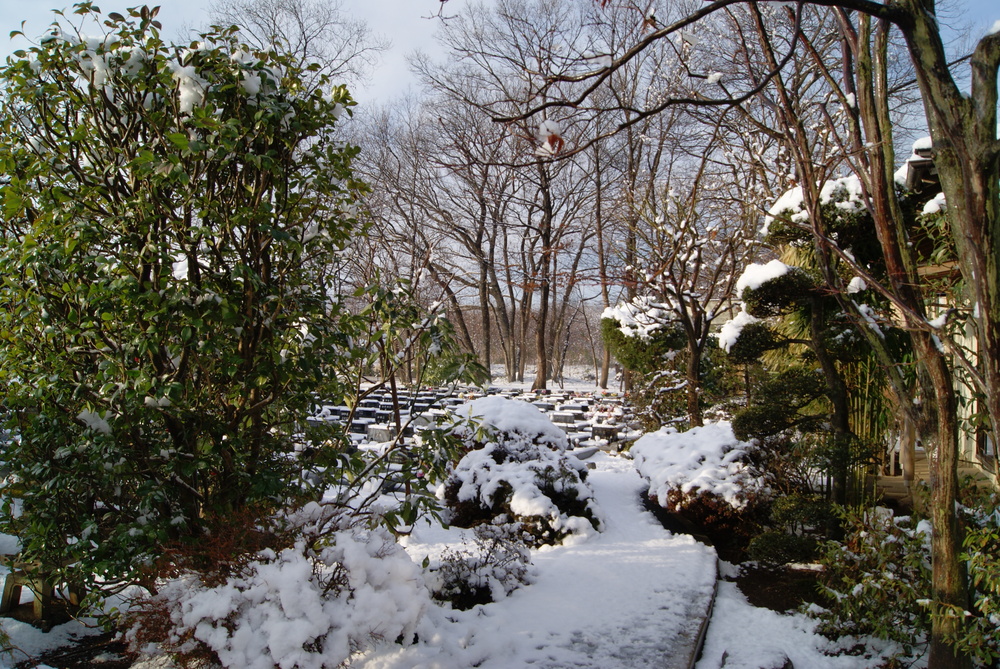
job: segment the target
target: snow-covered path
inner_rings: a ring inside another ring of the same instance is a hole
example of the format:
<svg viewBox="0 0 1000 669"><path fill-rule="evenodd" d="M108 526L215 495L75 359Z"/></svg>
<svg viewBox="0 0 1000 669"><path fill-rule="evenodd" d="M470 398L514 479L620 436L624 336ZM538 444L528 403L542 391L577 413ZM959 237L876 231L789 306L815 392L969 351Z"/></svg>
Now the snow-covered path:
<svg viewBox="0 0 1000 669"><path fill-rule="evenodd" d="M693 640L705 615L717 575L715 551L687 537L670 535L641 505L639 492L644 486L629 459L599 454L589 479L604 515L605 531L575 545L561 546L533 553L536 574L534 583L518 590L505 600L465 612L431 611L419 644L405 649L386 649L358 665L368 668L451 668L482 667L486 669L592 667L606 669L686 666ZM422 553L436 551L434 532L417 533L408 549L419 559Z"/></svg>

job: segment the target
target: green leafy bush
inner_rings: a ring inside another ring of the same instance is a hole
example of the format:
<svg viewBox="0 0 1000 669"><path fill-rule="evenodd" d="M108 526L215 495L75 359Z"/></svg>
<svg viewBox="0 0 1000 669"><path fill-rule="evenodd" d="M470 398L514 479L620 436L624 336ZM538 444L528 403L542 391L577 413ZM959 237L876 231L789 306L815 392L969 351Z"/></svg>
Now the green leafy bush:
<svg viewBox="0 0 1000 669"><path fill-rule="evenodd" d="M751 560L768 565L784 565L790 563L804 563L811 562L816 556L818 545L818 541L813 537L805 535L797 535L778 530L768 530L754 537L748 545L747 554Z"/></svg>
<svg viewBox="0 0 1000 669"><path fill-rule="evenodd" d="M847 636L873 636L899 643L907 655L918 654L926 642L926 635L930 627L930 609L923 603L929 599L930 573L929 547L931 535L931 523L911 517L896 517L887 509L876 508L845 514L846 537L842 543L830 542L822 562L825 566L823 589L830 603L826 610L813 610L820 622L820 631L832 637Z"/></svg>
<svg viewBox="0 0 1000 669"><path fill-rule="evenodd" d="M21 492L21 514L7 513L2 528L21 537L24 560L37 561L106 589L137 580L169 542L202 535L204 518L257 506L272 508L315 493L303 484L303 463L293 458L294 435L318 395L339 396L338 373L352 338L342 305L331 292L340 252L357 229L352 203L363 187L352 178L351 161L357 151L334 136L337 119L353 104L347 90L323 80L317 89L306 85L307 66L278 51L257 52L239 42L235 28L210 31L196 44L176 47L161 40L155 8L105 16L90 2L78 4L75 13L105 34L90 38L64 25L28 49L16 52L0 73L0 169L7 177L0 190L4 211L0 229L0 374L15 439L4 442L2 456ZM313 467L311 480L321 482L328 469Z"/></svg>
<svg viewBox="0 0 1000 669"><path fill-rule="evenodd" d="M933 614L954 616L961 622L958 634L946 640L957 648L969 654L985 667L1000 658L1000 557L1000 508L995 497L981 499L975 504L967 497L961 514L968 525L963 556L972 586L972 604L968 611L933 603L931 592L930 547L931 524L913 517L895 517L887 508L845 513L847 535L842 543L829 542L823 562L825 567L824 588L831 601L827 609L810 611L820 619L820 629L830 636L869 635L898 642L907 657L918 655L926 644Z"/></svg>
<svg viewBox="0 0 1000 669"><path fill-rule="evenodd" d="M995 495L990 501L989 511L971 509L975 527L970 528L963 542L965 551L961 557L966 563L973 592L973 611L950 611L965 623L960 634L949 640L955 647L971 656L984 666L994 666L1000 658L1000 505Z"/></svg>

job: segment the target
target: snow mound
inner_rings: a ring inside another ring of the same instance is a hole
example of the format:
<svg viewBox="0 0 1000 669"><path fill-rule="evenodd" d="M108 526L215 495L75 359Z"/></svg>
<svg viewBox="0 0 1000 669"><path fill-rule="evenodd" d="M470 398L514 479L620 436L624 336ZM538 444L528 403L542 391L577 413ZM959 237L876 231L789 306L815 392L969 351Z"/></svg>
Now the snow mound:
<svg viewBox="0 0 1000 669"><path fill-rule="evenodd" d="M483 426L497 433L518 434L538 441L558 450L565 450L569 444L566 434L559 428L537 407L524 401L507 399L501 396L494 395L477 399L456 408L454 412L456 416L465 419L473 418ZM465 433L466 427L456 424L456 431Z"/></svg>
<svg viewBox="0 0 1000 669"><path fill-rule="evenodd" d="M755 290L768 281L778 278L786 274L791 270L790 266L776 259L762 265L755 263L748 265L737 281L736 288L736 296L741 297L745 289Z"/></svg>
<svg viewBox="0 0 1000 669"><path fill-rule="evenodd" d="M939 193L932 199L925 204L921 213L924 215L933 215L945 210L947 206L947 202L944 193Z"/></svg>
<svg viewBox="0 0 1000 669"><path fill-rule="evenodd" d="M748 494L762 490L762 485L753 474L744 459L752 448L751 444L739 440L734 436L730 422L719 422L693 428L685 432L678 432L674 427L666 427L642 437L632 446L631 451L637 470L650 484L649 495L656 498L660 506L669 507L669 492L676 489L691 499L702 491L716 495L737 511L746 506Z"/></svg>
<svg viewBox="0 0 1000 669"><path fill-rule="evenodd" d="M506 515L522 524L529 544L558 544L569 538L584 539L600 527L599 512L593 499L593 490L585 483L586 467L582 461L566 453L568 442L564 433L534 406L521 401L497 397L486 397L462 406L456 411L460 416L471 417L474 421L454 424L452 431L462 439L470 450L456 465L439 492L451 511L450 522L460 527L470 527Z"/></svg>
<svg viewBox="0 0 1000 669"><path fill-rule="evenodd" d="M303 531L293 546L277 551L266 549L218 585L207 585L205 575L190 572L165 584L146 606L167 609L172 627L166 645L181 653L194 651L199 644L215 652L225 668L268 669L275 667L318 669L340 666L356 652L399 639L410 643L419 620L431 602L419 568L385 529L365 529L328 505L313 503L303 508L293 520Z"/></svg>
<svg viewBox="0 0 1000 669"><path fill-rule="evenodd" d="M726 353L730 352L732 348L736 343L745 327L759 320L741 308L741 309L734 318L726 321L721 328L718 337L718 344Z"/></svg>

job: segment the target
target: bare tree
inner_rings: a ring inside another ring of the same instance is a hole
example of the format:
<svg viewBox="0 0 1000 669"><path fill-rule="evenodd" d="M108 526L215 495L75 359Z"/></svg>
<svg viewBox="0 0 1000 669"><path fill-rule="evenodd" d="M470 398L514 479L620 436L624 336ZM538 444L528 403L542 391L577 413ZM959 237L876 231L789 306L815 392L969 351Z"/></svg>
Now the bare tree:
<svg viewBox="0 0 1000 669"><path fill-rule="evenodd" d="M414 60L414 68L436 95L474 109L492 105L524 105L550 76L565 73L561 66L564 50L569 63L584 50L587 37L577 9L552 0L505 0L493 6L478 6L444 24L440 40L453 56L448 62L437 66L424 56ZM535 388L545 388L550 375L551 355L557 338L560 304L569 304L561 298L575 287L571 281L562 284L561 296L554 291L561 254L567 249L580 213L578 198L583 173L570 162L551 160L558 151L559 124L552 118L538 124L515 124L507 127L506 145L517 149L503 160L508 169L517 168L528 188L521 193L516 239L506 238L505 242L514 242L520 254L523 271L519 281L512 275L507 286L518 286L511 294L522 302L522 332L526 332L528 313L534 315ZM536 153L532 148L536 136L554 137L554 143ZM567 266L574 274L580 263L571 260ZM574 241L573 248L582 260L582 246ZM571 123L571 119L564 117L562 123Z"/></svg>
<svg viewBox="0 0 1000 669"><path fill-rule="evenodd" d="M365 22L352 17L346 12L341 0L213 0L209 14L214 24L239 25L241 37L248 43L260 49L266 49L273 45L279 45L306 63L315 63L321 67L311 78L314 83L321 72L336 80L351 84L360 81L378 61L381 52L389 47L389 41L373 34Z"/></svg>

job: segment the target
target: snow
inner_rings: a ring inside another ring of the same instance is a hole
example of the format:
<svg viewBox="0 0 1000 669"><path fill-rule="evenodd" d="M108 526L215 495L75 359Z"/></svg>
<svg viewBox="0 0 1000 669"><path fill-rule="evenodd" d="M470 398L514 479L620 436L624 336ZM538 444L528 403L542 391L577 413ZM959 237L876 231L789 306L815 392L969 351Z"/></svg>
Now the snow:
<svg viewBox="0 0 1000 669"><path fill-rule="evenodd" d="M78 414L77 419L83 422L89 428L103 434L111 434L112 430L106 419L107 414L99 414L85 409Z"/></svg>
<svg viewBox="0 0 1000 669"><path fill-rule="evenodd" d="M936 329L940 329L946 326L948 315L947 311L937 317L933 319L928 321L928 325L932 328Z"/></svg>
<svg viewBox="0 0 1000 669"><path fill-rule="evenodd" d="M259 566L246 591L236 591L228 584L215 589L195 591L186 602L183 623L195 630L195 636L208 642L227 666L268 669L276 664L292 667L326 666L335 657L345 660L353 649L366 646L365 630L375 630L391 638L406 634L423 612L426 595L419 588L422 583L415 564L401 557L387 559L385 548L392 545L391 539L383 536L379 542L359 541L350 534L340 534L333 548L339 555L327 559L345 564L351 593L332 599L319 588L303 588L301 584L313 581L312 566L299 547L285 551L278 561ZM303 646L318 641L323 642L323 654L308 653ZM220 600L226 601L230 596L236 600L231 606L220 606ZM227 628L232 624L236 629L231 634ZM204 611L199 610L199 603L208 608ZM221 587L224 597L216 596ZM399 586L411 583L409 588Z"/></svg>
<svg viewBox="0 0 1000 669"><path fill-rule="evenodd" d="M568 445L567 435L536 407L523 401L494 396L488 396L459 407L456 413L466 417L472 416L492 434L481 440L481 430L459 423L450 428L462 437L470 450L456 465L439 491L439 496L446 499L446 491L453 492L458 503L473 502L483 509L493 509L502 504L501 500L509 499L509 512L519 521L531 522L539 540L549 543L584 540L596 531L587 516L595 518L595 525L601 516L600 509L594 504L592 489L580 479L586 467L579 459L565 452ZM584 515L564 513L557 501L561 495L585 503Z"/></svg>
<svg viewBox="0 0 1000 669"><path fill-rule="evenodd" d="M870 306L866 304L859 304L855 303L858 312L865 322L880 338L884 339L885 335L878 324L876 311Z"/></svg>
<svg viewBox="0 0 1000 669"><path fill-rule="evenodd" d="M796 186L782 194L770 209L765 217L764 225L760 231L761 235L767 236L770 223L785 212L793 212L789 217L790 222L800 223L804 222L809 218L803 208L803 195L801 186Z"/></svg>
<svg viewBox="0 0 1000 669"><path fill-rule="evenodd" d="M462 668L506 669L510 667L589 667L609 669L630 669L644 665L661 666L696 630L715 584L716 566L714 551L686 536L673 536L641 507L640 496L645 486L628 459L599 453L589 479L607 519L605 531L580 544L558 546L531 552L534 565L533 582L498 602L464 611L432 609L417 632L421 642L405 648L386 646L356 665L367 669ZM410 537L406 548L417 560L439 554L443 547L454 541L456 531L421 525Z"/></svg>
<svg viewBox="0 0 1000 669"><path fill-rule="evenodd" d="M946 209L946 199L944 193L938 193L935 197L926 203L923 208L921 213L924 215L931 215L936 214Z"/></svg>
<svg viewBox="0 0 1000 669"><path fill-rule="evenodd" d="M712 617L701 658L694 669L716 669L724 665L727 669L759 669L763 667L791 666L812 669L855 669L880 665L877 659L845 655L830 655L840 647L813 632L813 621L801 614L783 614L750 605L734 582L720 582ZM784 657L792 662L785 666Z"/></svg>
<svg viewBox="0 0 1000 669"><path fill-rule="evenodd" d="M561 127L557 120L547 119L541 122L536 130L536 138L540 145L536 151L536 155L543 156L552 156L558 153L561 149L564 143Z"/></svg>
<svg viewBox="0 0 1000 669"><path fill-rule="evenodd" d="M473 418L482 424L500 432L518 432L524 435L537 435L541 441L556 449L565 450L568 445L566 433L554 425L550 419L534 405L524 401L507 399L501 396L494 395L477 399L456 408L454 413L461 418Z"/></svg>
<svg viewBox="0 0 1000 669"><path fill-rule="evenodd" d="M1000 33L1000 20L996 20L987 32L988 35L991 35Z"/></svg>
<svg viewBox="0 0 1000 669"><path fill-rule="evenodd" d="M225 667L245 669L293 668L318 669L340 665L357 652L362 652L387 639L411 642L417 623L431 603L420 569L384 528L368 529L337 505L312 503L287 518L291 526L301 528L302 536L293 546L276 553L268 549L223 582L212 587L204 585L194 573L166 582L150 601L167 609L174 627L169 642L176 648L182 648L187 638L194 637L215 652Z"/></svg>
<svg viewBox="0 0 1000 669"><path fill-rule="evenodd" d="M847 287L848 294L854 294L865 291L868 287L866 282L860 276L856 276L852 278Z"/></svg>
<svg viewBox="0 0 1000 669"><path fill-rule="evenodd" d="M695 427L685 432L678 432L674 427L666 427L642 437L634 444L631 450L638 472L650 483L650 495L657 498L661 506L668 506L668 492L678 490L692 496L700 492L717 495L736 510L745 507L747 493L764 491L758 479L754 477L744 459L752 449L751 445L736 439L729 422L717 422Z"/></svg>
<svg viewBox="0 0 1000 669"><path fill-rule="evenodd" d="M179 281L187 281L189 274L189 261L187 256L179 255L176 260L172 263L172 274L173 278Z"/></svg>
<svg viewBox="0 0 1000 669"><path fill-rule="evenodd" d="M760 320L754 317L744 310L742 308L734 318L725 322L721 328L718 337L719 347L728 353L735 344L746 325L757 322Z"/></svg>
<svg viewBox="0 0 1000 669"><path fill-rule="evenodd" d="M742 296L743 291L746 289L756 290L767 281L783 276L788 273L790 267L779 260L775 259L763 265L753 263L747 266L743 273L738 280L736 286L736 292L737 296Z"/></svg>
<svg viewBox="0 0 1000 669"><path fill-rule="evenodd" d="M924 156L920 156L919 152L927 152L933 150L933 142L931 136L926 136L920 138L913 142L910 156L907 159L894 174L894 179L897 185L905 188L911 163L924 163L928 159Z"/></svg>
<svg viewBox="0 0 1000 669"><path fill-rule="evenodd" d="M190 114L194 108L203 104L209 83L200 76L192 65L184 66L178 63L171 63L172 76L178 86L179 96L178 102L180 114Z"/></svg>
<svg viewBox="0 0 1000 669"><path fill-rule="evenodd" d="M611 319L618 322L621 333L627 337L633 337L648 341L655 332L663 327L670 317L667 305L656 302L652 297L639 295L629 302L622 302L614 307L607 307L601 315L601 319Z"/></svg>
<svg viewBox="0 0 1000 669"><path fill-rule="evenodd" d="M752 263L746 267L736 283L736 296L741 297L745 289L756 290L768 281L781 277L788 273L792 268L779 260L775 259L765 264ZM722 325L718 337L719 346L728 353L735 344L746 326L759 320L751 315L742 307L734 318L727 321Z"/></svg>
<svg viewBox="0 0 1000 669"><path fill-rule="evenodd" d="M909 169L908 165L910 164L906 160L894 173L894 181L896 185L901 187L905 185L907 176Z"/></svg>
<svg viewBox="0 0 1000 669"><path fill-rule="evenodd" d="M931 150L933 147L932 137L928 136L924 136L914 141L912 145L912 151L915 156L920 151Z"/></svg>
<svg viewBox="0 0 1000 669"><path fill-rule="evenodd" d="M855 174L826 181L820 186L819 202L821 206L833 203L836 208L847 213L854 213L862 210L865 206L863 187L859 178ZM770 225L776 218L783 218L793 223L805 223L809 218L804 206L802 187L797 186L783 193L769 210L760 233L766 236Z"/></svg>
<svg viewBox="0 0 1000 669"><path fill-rule="evenodd" d="M719 82L723 77L723 73L719 72L714 72L708 76L706 80L708 84L715 84Z"/></svg>
<svg viewBox="0 0 1000 669"><path fill-rule="evenodd" d="M658 498L667 485L710 490L737 506L742 502L739 487L753 486L739 457L749 446L735 439L728 423L712 423L683 433L668 428L642 437L631 449L635 457L600 452L592 457L587 483L603 520L601 532L591 531L577 540L530 550L530 576L513 588L493 588L499 600L461 612L429 599L423 560L433 565L467 538L471 531L445 527L427 518L397 543L386 533L344 520L334 505L310 504L290 518L307 536L327 536L328 541L263 552L229 581L208 588L192 575L163 585L158 596L174 603L173 616L179 627L213 647L229 667L329 667L350 655L350 666L368 669L504 669L515 667L630 669L645 666L685 666L715 589L719 588L700 668L731 667L762 667L786 655L796 666L837 669L859 666L857 657L826 655L831 643L811 631L814 623L801 614L785 615L750 606L732 583L719 582L715 551L686 535L671 534L641 504L649 484ZM565 440L535 407L526 403L487 397L465 404L458 412L512 433L541 435L562 456ZM2 623L17 647L34 656L87 632L78 621L59 626L47 634L7 618ZM332 593L322 591L333 567L343 576ZM303 646L322 649L326 664ZM0 667L7 667L19 658L0 658Z"/></svg>
<svg viewBox="0 0 1000 669"><path fill-rule="evenodd" d="M55 626L47 633L30 624L8 617L0 617L0 628L10 636L12 650L0 653L0 669L8 669L17 663L32 659L52 650L74 644L84 637L100 634L102 630L94 618L75 619L63 624ZM12 555L19 549L19 544L15 537L0 533L0 557ZM113 607L123 607L124 598L132 593L128 591L122 595L111 598L105 605L105 610L109 611ZM21 595L20 604L26 604L32 601L32 595L29 588L23 587ZM0 564L0 583L10 571L8 564ZM45 665L27 662L26 665L42 669Z"/></svg>

